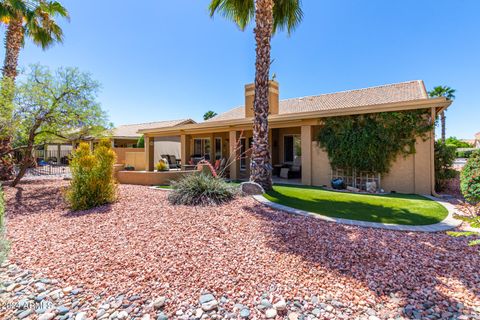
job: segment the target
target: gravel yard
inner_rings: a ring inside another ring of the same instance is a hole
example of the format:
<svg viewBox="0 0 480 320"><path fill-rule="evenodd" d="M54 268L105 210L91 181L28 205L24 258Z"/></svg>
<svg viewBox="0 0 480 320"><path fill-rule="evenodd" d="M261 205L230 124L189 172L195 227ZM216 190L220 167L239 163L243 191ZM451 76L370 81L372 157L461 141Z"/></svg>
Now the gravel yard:
<svg viewBox="0 0 480 320"><path fill-rule="evenodd" d="M56 286L78 288L83 292L80 300L75 302L68 289L57 304L64 303L68 310L64 314L72 316L81 311L93 317L109 302L103 315L124 310L128 316L147 314L156 319L202 317L232 318L248 315L252 318L276 316L296 319L303 315L311 318L368 319L426 316L433 318L480 318L480 256L477 248L466 246L467 241L442 234L408 233L337 225L306 217L294 216L263 207L251 198L240 198L229 204L218 207L195 208L170 205L166 200L167 192L140 186L121 185L119 201L112 205L77 213L70 212L63 201L63 189L68 181L29 181L16 188L6 188L8 236L12 243L10 263L32 272L31 277L58 279ZM166 303L159 308L151 303L160 297L166 297ZM31 281L27 288L13 288L11 292L33 288L30 297L37 295ZM204 297L211 292L218 305L202 307L213 300ZM21 295L5 293L11 299L19 300ZM284 299L286 305L269 306ZM7 284L16 281L14 272ZM120 301L114 310L112 301Z"/></svg>

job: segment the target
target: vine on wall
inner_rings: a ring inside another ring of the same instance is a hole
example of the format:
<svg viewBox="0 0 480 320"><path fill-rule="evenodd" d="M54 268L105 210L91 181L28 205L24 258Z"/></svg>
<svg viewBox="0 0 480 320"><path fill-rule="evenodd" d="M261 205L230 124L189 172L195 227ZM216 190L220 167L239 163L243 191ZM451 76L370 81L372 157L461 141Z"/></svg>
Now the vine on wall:
<svg viewBox="0 0 480 320"><path fill-rule="evenodd" d="M425 140L428 138L428 134L433 128L429 108L411 111L393 112L385 112L359 115L332 117L325 120L316 138L321 148L327 151L332 167L383 174L388 172L394 160L400 155L406 156L415 153L415 143L418 136Z"/></svg>

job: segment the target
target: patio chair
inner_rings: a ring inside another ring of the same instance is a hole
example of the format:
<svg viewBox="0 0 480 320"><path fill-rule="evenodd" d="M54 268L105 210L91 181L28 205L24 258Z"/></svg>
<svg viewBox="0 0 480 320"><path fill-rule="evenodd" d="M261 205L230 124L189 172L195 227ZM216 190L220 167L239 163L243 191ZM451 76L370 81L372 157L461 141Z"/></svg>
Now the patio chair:
<svg viewBox="0 0 480 320"><path fill-rule="evenodd" d="M294 159L293 163L289 168L288 175L288 179L296 178L300 178L301 176L301 165L302 159L301 161L301 156L296 156Z"/></svg>
<svg viewBox="0 0 480 320"><path fill-rule="evenodd" d="M179 168L179 165L175 155L169 155L168 158L168 160L170 168L175 169Z"/></svg>

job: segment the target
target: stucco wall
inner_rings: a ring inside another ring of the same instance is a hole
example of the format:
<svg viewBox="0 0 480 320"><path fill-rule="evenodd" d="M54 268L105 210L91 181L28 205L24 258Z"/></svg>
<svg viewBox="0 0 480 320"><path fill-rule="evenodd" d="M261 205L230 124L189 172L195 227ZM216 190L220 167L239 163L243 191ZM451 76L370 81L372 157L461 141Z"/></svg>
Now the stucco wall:
<svg viewBox="0 0 480 320"><path fill-rule="evenodd" d="M116 148L112 149L114 150L117 156L117 163L122 164L126 164L125 161L126 153L128 152L132 153L132 152L144 154L144 149L142 148Z"/></svg>
<svg viewBox="0 0 480 320"><path fill-rule="evenodd" d="M419 138L416 144L416 154L407 157L399 156L392 166L389 173L381 177L381 188L388 192L394 191L402 193L430 194L432 190L432 181L431 176L433 168L432 139L425 141ZM325 185L329 186L331 177L331 167L329 162L327 153L318 147L315 141L312 144L312 185L317 186Z"/></svg>

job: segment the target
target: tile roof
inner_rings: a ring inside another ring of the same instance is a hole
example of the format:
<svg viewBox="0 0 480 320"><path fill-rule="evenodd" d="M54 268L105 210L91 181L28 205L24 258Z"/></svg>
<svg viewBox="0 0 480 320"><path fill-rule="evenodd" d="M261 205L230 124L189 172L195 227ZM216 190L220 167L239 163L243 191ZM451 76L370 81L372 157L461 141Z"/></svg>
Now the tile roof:
<svg viewBox="0 0 480 320"><path fill-rule="evenodd" d="M404 102L424 99L428 99L428 97L423 81L419 80L404 82L361 89L338 92L334 93L281 100L279 106L279 114L289 114L305 112L326 111L330 110L347 109L359 107L379 105L390 103ZM239 106L208 120L206 122L239 119L244 118L244 106Z"/></svg>
<svg viewBox="0 0 480 320"><path fill-rule="evenodd" d="M135 124L121 125L117 127L112 130L112 137L125 137L138 138L142 135L137 131L145 129L154 129L171 127L184 124L195 123L195 121L188 119L181 119L177 120L171 120L154 122Z"/></svg>

